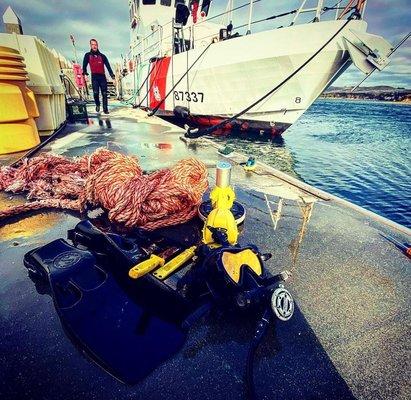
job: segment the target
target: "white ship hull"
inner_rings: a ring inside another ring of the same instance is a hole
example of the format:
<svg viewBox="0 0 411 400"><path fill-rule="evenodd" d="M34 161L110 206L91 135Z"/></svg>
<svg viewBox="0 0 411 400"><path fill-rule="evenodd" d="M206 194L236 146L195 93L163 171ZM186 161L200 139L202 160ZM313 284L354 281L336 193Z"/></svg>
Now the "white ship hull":
<svg viewBox="0 0 411 400"><path fill-rule="evenodd" d="M176 106L182 106L189 109L192 121L197 121L200 125L215 124L218 120L233 116L261 97L286 78L303 64L329 40L347 21L326 21L321 23L299 25L263 32L214 43L209 48L167 98L160 107L158 115L171 116ZM243 115L238 122L244 128L251 128L265 130L269 129L274 134L278 134L294 123L329 85L350 65L351 61L344 42L344 37L350 37L350 30L366 32L366 22L353 20L349 23L321 53L275 93ZM158 105L159 101L165 96L204 50L205 46L155 61L155 65L148 63L139 66L138 81L132 73L126 78L136 80L127 84L132 87L139 87L151 69L155 68L144 86L140 91L137 101L143 107L151 109Z"/></svg>
<svg viewBox="0 0 411 400"><path fill-rule="evenodd" d="M366 1L358 2L355 18L341 19L342 13L337 12L335 19L320 21L324 2L320 0L315 8L304 9L304 0L290 26L239 36L224 36L225 25L212 24L207 20L207 7L202 9L202 21L195 20L196 11L191 8L190 22L178 27L174 19L173 2L165 2L155 5L142 5L132 1L130 10L131 24L129 73L122 79L122 96L131 95L135 105L147 109L154 109L159 116L174 116L182 122L191 125L215 125L229 118L231 122L222 129L254 130L268 132L272 135L280 134L297 120L321 94L352 62L367 74L374 68L382 69L387 63L386 57L391 47L383 38L366 33L367 24L362 18ZM316 12L316 22L295 24L300 12ZM200 0L201 6L211 3L207 0Z"/></svg>

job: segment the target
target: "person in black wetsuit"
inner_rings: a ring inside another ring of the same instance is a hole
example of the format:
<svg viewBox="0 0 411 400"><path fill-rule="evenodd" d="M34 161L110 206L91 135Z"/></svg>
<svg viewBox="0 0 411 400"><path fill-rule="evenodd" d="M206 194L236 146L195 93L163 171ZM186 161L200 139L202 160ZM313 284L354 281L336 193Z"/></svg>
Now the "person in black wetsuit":
<svg viewBox="0 0 411 400"><path fill-rule="evenodd" d="M96 112L100 112L100 105L99 92L101 89L103 107L103 111L105 114L109 114L108 108L107 91L107 80L105 74L105 67L106 67L111 78L116 78L106 56L99 51L97 39L90 39L90 51L84 55L83 64L83 74L88 76L87 69L87 65L90 65L92 85L95 104L96 104Z"/></svg>

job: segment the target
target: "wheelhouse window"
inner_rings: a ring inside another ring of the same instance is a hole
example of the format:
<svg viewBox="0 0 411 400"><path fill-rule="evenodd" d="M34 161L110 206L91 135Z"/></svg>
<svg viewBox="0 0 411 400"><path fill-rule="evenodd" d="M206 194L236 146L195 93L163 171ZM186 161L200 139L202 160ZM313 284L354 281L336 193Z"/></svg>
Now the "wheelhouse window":
<svg viewBox="0 0 411 400"><path fill-rule="evenodd" d="M201 11L206 17L208 14L211 2L211 0L203 0Z"/></svg>
<svg viewBox="0 0 411 400"><path fill-rule="evenodd" d="M160 0L160 4L166 6L171 6L172 0Z"/></svg>
<svg viewBox="0 0 411 400"><path fill-rule="evenodd" d="M156 0L142 0L142 4L145 5L154 5L156 4Z"/></svg>

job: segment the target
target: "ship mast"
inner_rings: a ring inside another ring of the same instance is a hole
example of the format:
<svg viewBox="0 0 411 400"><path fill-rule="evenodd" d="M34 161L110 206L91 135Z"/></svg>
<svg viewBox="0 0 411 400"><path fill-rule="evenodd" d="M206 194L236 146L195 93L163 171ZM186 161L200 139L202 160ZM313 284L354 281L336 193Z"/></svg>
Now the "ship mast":
<svg viewBox="0 0 411 400"><path fill-rule="evenodd" d="M234 5L234 0L228 0L227 3L226 9L223 18L222 16L221 24L226 25L227 25L230 23L232 23L232 17Z"/></svg>

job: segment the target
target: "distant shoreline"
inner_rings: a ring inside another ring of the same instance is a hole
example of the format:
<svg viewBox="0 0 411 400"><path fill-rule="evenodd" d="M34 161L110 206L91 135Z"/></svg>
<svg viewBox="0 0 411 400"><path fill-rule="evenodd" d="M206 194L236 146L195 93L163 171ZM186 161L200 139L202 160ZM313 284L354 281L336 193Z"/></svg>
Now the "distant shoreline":
<svg viewBox="0 0 411 400"><path fill-rule="evenodd" d="M362 102L383 103L402 105L405 105L410 106L411 104L411 100L407 99L402 101L382 100L376 99L362 98L358 97L354 98L335 96L325 95L326 96L322 95L318 98L322 99L331 100L333 101L336 100L351 101L356 102L354 101Z"/></svg>
<svg viewBox="0 0 411 400"><path fill-rule="evenodd" d="M380 102L400 104L404 104L408 105L411 104L411 89L400 87L381 86L367 86L359 88L353 92L352 91L354 87L340 87L332 86L328 88L322 93L321 97L331 99L342 99L347 100Z"/></svg>

